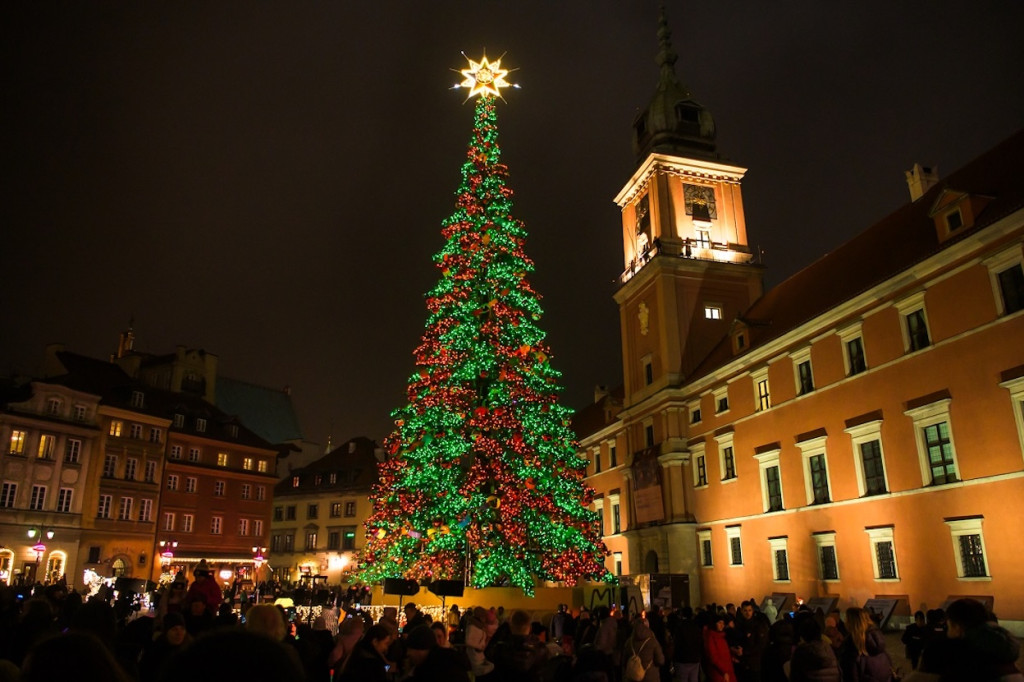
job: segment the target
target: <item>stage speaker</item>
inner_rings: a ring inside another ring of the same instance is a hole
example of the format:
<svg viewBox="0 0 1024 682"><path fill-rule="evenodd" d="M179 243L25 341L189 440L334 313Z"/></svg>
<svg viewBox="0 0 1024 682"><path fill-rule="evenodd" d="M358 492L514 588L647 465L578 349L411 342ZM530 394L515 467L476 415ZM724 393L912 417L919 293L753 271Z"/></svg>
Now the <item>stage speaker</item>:
<svg viewBox="0 0 1024 682"><path fill-rule="evenodd" d="M438 596L449 597L462 597L464 592L464 582L461 580L438 580L431 583L428 588L430 592Z"/></svg>
<svg viewBox="0 0 1024 682"><path fill-rule="evenodd" d="M390 595L412 596L418 594L420 587L417 581L413 580L395 579L385 579L384 584L384 593Z"/></svg>

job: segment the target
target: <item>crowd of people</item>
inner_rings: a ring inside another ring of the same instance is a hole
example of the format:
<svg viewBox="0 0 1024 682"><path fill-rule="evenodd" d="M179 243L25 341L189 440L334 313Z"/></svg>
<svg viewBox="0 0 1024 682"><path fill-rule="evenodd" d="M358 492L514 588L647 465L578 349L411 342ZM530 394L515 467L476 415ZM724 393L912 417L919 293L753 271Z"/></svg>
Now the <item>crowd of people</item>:
<svg viewBox="0 0 1024 682"><path fill-rule="evenodd" d="M86 600L65 586L52 586L22 599L13 587L0 591L0 682L68 679L124 682L219 681L231 679L309 682L822 682L888 682L918 680L1024 682L1015 665L1020 652L1018 640L999 626L981 603L967 599L955 601L946 609L920 613L902 637L913 671L898 671L886 649L886 639L870 611L856 607L827 614L803 608L780 614L769 604L763 612L755 601L698 608L653 608L632 615L605 606L571 609L565 604L550 612L454 607L435 620L412 603L383 609L376 621L349 598L324 607L317 618L306 623L276 605L243 603L239 613L201 564L190 585L182 574L159 593L155 611L127 617L102 596Z"/></svg>

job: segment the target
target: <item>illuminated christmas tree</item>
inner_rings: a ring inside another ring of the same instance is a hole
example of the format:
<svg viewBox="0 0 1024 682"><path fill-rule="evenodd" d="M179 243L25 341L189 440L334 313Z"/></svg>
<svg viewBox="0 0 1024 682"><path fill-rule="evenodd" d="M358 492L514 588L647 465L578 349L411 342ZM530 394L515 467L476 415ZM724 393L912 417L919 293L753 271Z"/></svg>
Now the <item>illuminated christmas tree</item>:
<svg viewBox="0 0 1024 682"><path fill-rule="evenodd" d="M442 278L427 295L428 321L415 357L417 370L408 381L408 405L394 412L395 429L385 443L389 457L380 467L380 480L373 492L374 510L366 522L367 540L361 558L362 579L402 578L419 580L462 579L474 587L513 585L532 594L536 581L613 580L602 564L608 552L600 538L597 513L589 509L594 493L583 481L586 462L576 455L569 410L557 403L559 373L551 367L544 333L538 325L542 313L537 294L526 277L534 268L523 247L526 233L522 223L511 216L512 192L507 185L507 167L501 163L495 105L508 81L499 61L489 62L486 57L461 71L475 103L475 122L453 214L443 224L444 247L433 257Z"/></svg>

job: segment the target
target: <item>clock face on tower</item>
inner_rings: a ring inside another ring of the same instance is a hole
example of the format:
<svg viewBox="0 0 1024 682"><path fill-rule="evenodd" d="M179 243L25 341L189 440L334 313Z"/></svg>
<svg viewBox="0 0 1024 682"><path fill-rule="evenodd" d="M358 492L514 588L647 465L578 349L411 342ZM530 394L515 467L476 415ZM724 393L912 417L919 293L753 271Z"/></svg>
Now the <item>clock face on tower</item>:
<svg viewBox="0 0 1024 682"><path fill-rule="evenodd" d="M684 195L685 213L688 215L693 215L693 207L694 203L706 205L710 219L717 219L714 188L712 186L689 184L683 183Z"/></svg>

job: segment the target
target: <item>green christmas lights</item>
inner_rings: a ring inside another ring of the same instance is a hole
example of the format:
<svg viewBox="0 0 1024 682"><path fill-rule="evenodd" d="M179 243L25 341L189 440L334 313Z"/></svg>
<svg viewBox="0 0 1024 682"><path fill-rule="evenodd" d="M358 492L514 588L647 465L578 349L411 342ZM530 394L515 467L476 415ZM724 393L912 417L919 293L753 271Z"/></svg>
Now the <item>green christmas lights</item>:
<svg viewBox="0 0 1024 682"><path fill-rule="evenodd" d="M522 223L511 217L512 191L507 185L508 168L501 163L494 96L485 95L476 99L474 128L453 213L441 226L446 245L433 258L442 278L426 297L428 317L424 334L414 354L417 369L408 380L407 406L394 411L395 429L385 443L390 458L380 466L380 480L373 492L374 510L366 522L367 539L360 561L361 577L368 582L394 577L422 580L463 579L475 587L513 585L532 594L536 581L614 580L603 566L608 551L600 539L597 514L589 509L594 493L583 481L586 462L576 455L569 410L557 402L559 374L549 363L545 335L537 324L542 314L538 296L527 278L534 266L523 250L526 233Z"/></svg>

